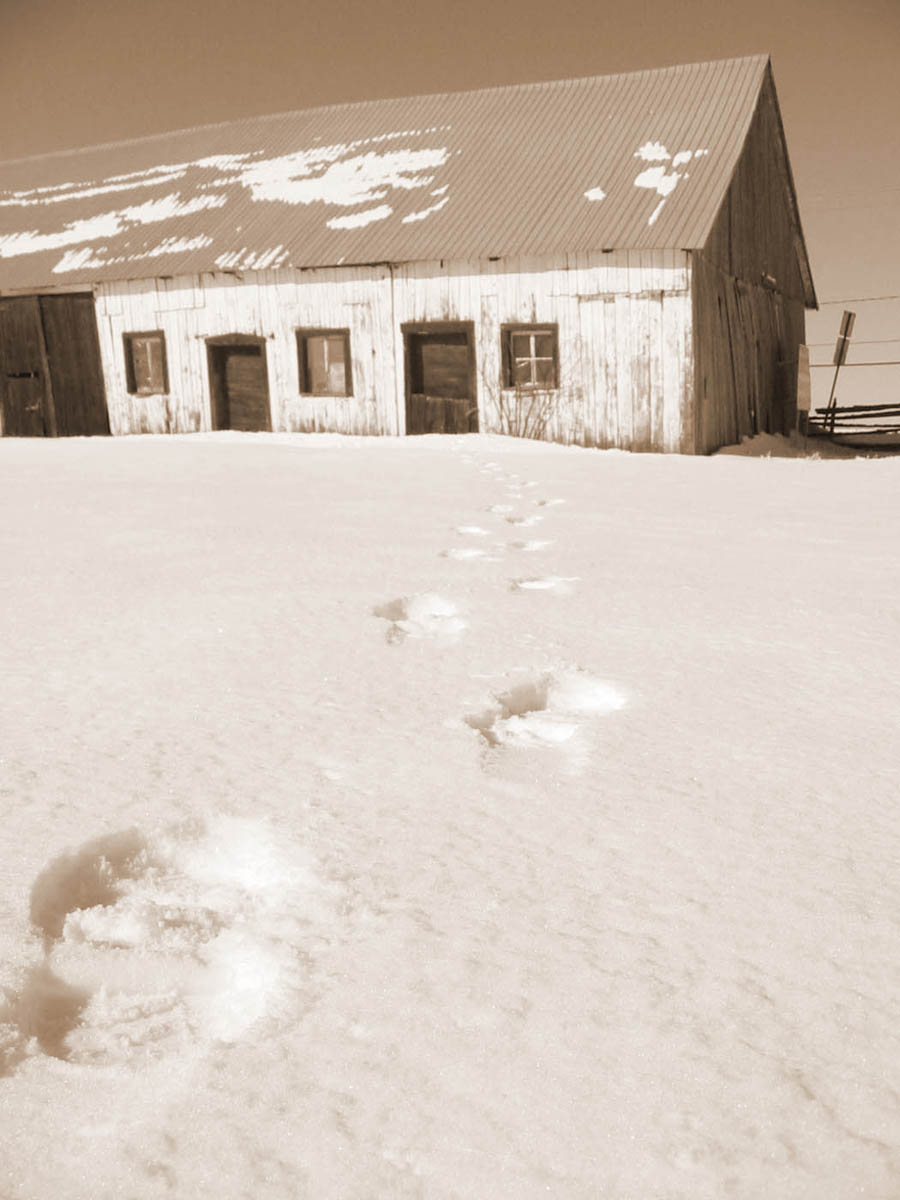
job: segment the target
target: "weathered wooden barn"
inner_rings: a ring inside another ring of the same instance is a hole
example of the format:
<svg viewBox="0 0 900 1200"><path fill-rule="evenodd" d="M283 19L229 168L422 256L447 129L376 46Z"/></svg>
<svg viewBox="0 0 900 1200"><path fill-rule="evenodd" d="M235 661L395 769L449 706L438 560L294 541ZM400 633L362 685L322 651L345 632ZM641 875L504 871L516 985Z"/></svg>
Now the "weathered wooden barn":
<svg viewBox="0 0 900 1200"><path fill-rule="evenodd" d="M794 425L796 348L803 342L805 310L816 303L770 62L758 56L617 75L335 106L211 126L0 164L0 411L5 435L130 434L225 429L401 434L482 430L637 450L704 453L756 431L785 431Z"/></svg>

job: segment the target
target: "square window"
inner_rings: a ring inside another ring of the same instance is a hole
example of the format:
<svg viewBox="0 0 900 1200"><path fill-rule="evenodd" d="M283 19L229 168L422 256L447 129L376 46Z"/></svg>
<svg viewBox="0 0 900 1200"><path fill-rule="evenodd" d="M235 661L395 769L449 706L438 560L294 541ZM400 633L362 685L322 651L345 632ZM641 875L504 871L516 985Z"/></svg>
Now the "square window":
<svg viewBox="0 0 900 1200"><path fill-rule="evenodd" d="M168 381L165 336L161 331L127 333L123 334L127 385L128 393L143 395L168 393Z"/></svg>
<svg viewBox="0 0 900 1200"><path fill-rule="evenodd" d="M501 327L503 368L502 386L506 388L517 388L554 389L558 387L558 328L555 324L542 326L506 325Z"/></svg>
<svg viewBox="0 0 900 1200"><path fill-rule="evenodd" d="M349 396L353 394L349 330L324 330L298 329L296 333L298 348L300 391L305 394L320 395Z"/></svg>

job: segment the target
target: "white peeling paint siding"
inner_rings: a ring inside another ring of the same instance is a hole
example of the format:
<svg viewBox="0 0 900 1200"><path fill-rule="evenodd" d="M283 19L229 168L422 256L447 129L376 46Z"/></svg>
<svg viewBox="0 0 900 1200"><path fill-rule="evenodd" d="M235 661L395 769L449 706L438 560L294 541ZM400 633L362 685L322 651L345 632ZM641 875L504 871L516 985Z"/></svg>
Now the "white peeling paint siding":
<svg viewBox="0 0 900 1200"><path fill-rule="evenodd" d="M480 430L503 431L499 410L513 395L501 389L500 326L511 323L557 323L559 332L559 388L547 393L547 438L581 444L671 451L692 450L690 265L687 253L669 250L580 254L547 258L419 263L393 267L342 267L311 271L275 269L164 280L100 285L97 289L97 313L112 433L209 430L210 400L205 338L234 332L265 337L273 430L390 434L405 433L404 352L402 326L406 322L473 321ZM301 396L295 331L297 327L350 329L354 393L352 397ZM166 332L170 395L139 397L127 393L122 334L157 329Z"/></svg>
<svg viewBox="0 0 900 1200"><path fill-rule="evenodd" d="M243 271L241 280L224 273L163 280L98 285L96 292L98 327L112 434L186 432L211 429L211 410L206 338L229 334L249 334L265 337L272 429L288 431L335 430L341 432L370 434L399 433L390 313L391 278L385 268L311 270ZM346 328L350 330L354 393L351 397L318 397L301 395L295 330L300 327ZM136 396L127 392L123 339L125 332L162 330L166 336L170 395Z"/></svg>
<svg viewBox="0 0 900 1200"><path fill-rule="evenodd" d="M501 432L501 325L515 323L558 324L560 387L547 395L550 418L545 435L557 441L673 452L693 451L690 266L687 252L668 250L577 254L550 259L510 259L494 262L413 264L395 269L395 324L442 320L475 322L479 426L484 432ZM395 370L403 399L403 344L398 335ZM507 405L514 394L506 392Z"/></svg>

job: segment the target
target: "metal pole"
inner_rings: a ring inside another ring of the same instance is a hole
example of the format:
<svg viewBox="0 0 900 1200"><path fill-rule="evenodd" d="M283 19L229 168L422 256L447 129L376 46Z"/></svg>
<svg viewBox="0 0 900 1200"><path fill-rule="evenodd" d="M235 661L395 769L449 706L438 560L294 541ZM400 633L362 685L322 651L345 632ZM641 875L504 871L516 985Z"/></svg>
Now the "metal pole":
<svg viewBox="0 0 900 1200"><path fill-rule="evenodd" d="M826 427L829 427L829 417L830 419L830 431L833 435L836 414L835 390L840 368L846 358L855 321L855 313L844 310L833 359L835 370L826 413Z"/></svg>
<svg viewBox="0 0 900 1200"><path fill-rule="evenodd" d="M841 363L839 361L836 366L828 402L826 408L825 422L826 430L833 433L834 429L836 402L833 407L832 402L835 396L835 390Z"/></svg>

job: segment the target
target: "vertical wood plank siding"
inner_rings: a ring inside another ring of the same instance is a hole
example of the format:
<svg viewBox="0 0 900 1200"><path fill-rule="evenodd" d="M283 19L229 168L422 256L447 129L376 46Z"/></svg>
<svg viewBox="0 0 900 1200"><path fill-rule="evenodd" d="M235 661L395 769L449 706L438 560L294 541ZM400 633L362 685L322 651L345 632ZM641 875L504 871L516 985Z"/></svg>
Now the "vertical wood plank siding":
<svg viewBox="0 0 900 1200"><path fill-rule="evenodd" d="M696 449L702 454L759 432L787 433L795 426L797 347L804 341L805 317L804 287L796 251L796 228L792 219L785 168L777 149L779 136L775 95L770 78L763 88L734 176L704 249L693 254L695 382L698 399Z"/></svg>
<svg viewBox="0 0 900 1200"><path fill-rule="evenodd" d="M514 323L557 324L559 339L559 387L546 393L546 437L563 442L659 451L693 451L690 260L687 252L667 250L584 253L548 258L463 261L310 270L246 271L240 279L228 273L97 286L97 311L112 432L185 432L210 429L210 395L204 339L234 333L265 337L273 429L287 431L334 431L358 434L404 434L404 323L437 321L474 321L480 430L500 433L502 400L500 325ZM349 328L354 392L352 397L301 396L295 328ZM121 334L140 329L161 329L166 334L170 395L139 396L128 393Z"/></svg>

